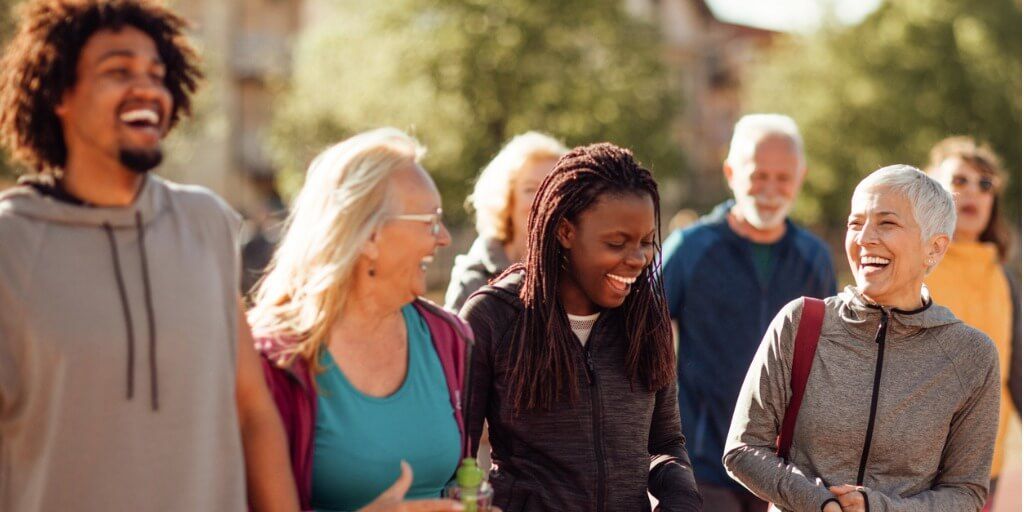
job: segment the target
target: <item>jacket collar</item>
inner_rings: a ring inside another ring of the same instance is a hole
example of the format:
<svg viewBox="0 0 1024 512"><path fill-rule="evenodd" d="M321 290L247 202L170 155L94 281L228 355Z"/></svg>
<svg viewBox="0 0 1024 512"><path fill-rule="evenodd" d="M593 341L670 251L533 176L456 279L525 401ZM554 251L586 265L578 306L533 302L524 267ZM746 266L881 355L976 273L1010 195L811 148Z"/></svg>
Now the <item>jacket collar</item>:
<svg viewBox="0 0 1024 512"><path fill-rule="evenodd" d="M961 322L948 308L934 303L926 287L922 287L922 307L912 311L907 311L877 304L866 297L855 286L847 286L838 296L840 303L839 315L844 326L855 336L872 339L878 328L884 314L889 316L887 340L894 340L908 338L928 329Z"/></svg>

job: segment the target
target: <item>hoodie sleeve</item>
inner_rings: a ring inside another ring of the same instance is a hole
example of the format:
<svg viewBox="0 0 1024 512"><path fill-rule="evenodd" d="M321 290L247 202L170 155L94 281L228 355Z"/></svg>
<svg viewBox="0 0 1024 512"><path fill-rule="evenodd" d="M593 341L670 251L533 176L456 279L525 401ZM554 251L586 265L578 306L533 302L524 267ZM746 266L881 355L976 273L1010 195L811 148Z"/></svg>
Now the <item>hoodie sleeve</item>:
<svg viewBox="0 0 1024 512"><path fill-rule="evenodd" d="M982 333L975 331L973 336L969 334L955 338L959 344L979 346L985 352L962 355L955 366L964 369L959 376L962 382L974 384L966 386L966 396L961 407L953 417L943 450L937 474L931 489L912 496L892 497L867 489L866 493L870 512L952 512L982 510L987 497L990 471L997 431L1000 399L999 361L995 347ZM979 336L984 342L977 343Z"/></svg>
<svg viewBox="0 0 1024 512"><path fill-rule="evenodd" d="M475 342L471 354L466 416L467 430L471 443L471 453L475 456L478 450L490 398L493 377L492 348L502 330L494 326L495 310L494 298L482 292L474 296L464 305L459 316L468 323L473 332Z"/></svg>
<svg viewBox="0 0 1024 512"><path fill-rule="evenodd" d="M835 497L825 488L805 475L801 469L776 455L776 442L791 392L789 387L794 340L802 308L802 299L796 299L782 309L770 325L754 357L741 389L727 439L723 462L730 476L761 498L774 503L787 510L808 511L819 511L825 502Z"/></svg>
<svg viewBox="0 0 1024 512"><path fill-rule="evenodd" d="M674 379L669 385L656 393L652 423L648 440L648 449L651 457L648 487L652 495L659 500L659 509L665 512L688 511L702 511L702 498L697 486L692 466L685 445L685 440L681 430L677 393L677 385Z"/></svg>

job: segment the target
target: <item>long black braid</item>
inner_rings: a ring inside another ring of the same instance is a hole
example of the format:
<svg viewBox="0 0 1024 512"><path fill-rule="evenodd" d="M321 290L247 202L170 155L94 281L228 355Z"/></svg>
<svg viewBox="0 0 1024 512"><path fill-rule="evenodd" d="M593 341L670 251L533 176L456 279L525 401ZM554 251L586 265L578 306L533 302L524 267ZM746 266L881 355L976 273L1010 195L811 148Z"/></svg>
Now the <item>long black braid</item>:
<svg viewBox="0 0 1024 512"><path fill-rule="evenodd" d="M525 279L519 294L526 308L518 324L510 370L509 398L516 413L531 409L549 409L561 398L568 396L573 403L577 400L578 342L570 327L558 294L558 283L562 276L567 255L557 240L556 229L563 218L573 223L604 194L626 194L649 195L654 203L656 224L660 226L660 200L656 183L649 171L638 164L630 151L607 142L576 148L562 157L540 186L533 202L528 222L529 235L525 262L511 267L506 274L525 270ZM651 392L663 388L675 378L675 359L669 318L660 272L660 227L656 231L654 261L643 270L623 304L628 340L626 371L632 383L640 382Z"/></svg>

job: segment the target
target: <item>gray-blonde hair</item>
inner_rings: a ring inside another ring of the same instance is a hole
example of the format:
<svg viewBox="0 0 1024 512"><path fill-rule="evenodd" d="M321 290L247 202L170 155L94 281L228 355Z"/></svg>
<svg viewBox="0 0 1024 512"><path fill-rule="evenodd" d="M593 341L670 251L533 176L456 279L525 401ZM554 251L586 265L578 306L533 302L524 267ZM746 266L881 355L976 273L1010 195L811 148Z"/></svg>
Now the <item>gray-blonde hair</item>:
<svg viewBox="0 0 1024 512"><path fill-rule="evenodd" d="M744 165L753 158L758 144L769 137L782 137L791 141L802 168L805 162L803 141L798 127L795 121L788 116L780 114L762 113L746 115L740 118L735 125L726 162L734 168Z"/></svg>
<svg viewBox="0 0 1024 512"><path fill-rule="evenodd" d="M550 136L536 131L529 131L512 138L488 164L481 173L470 196L467 201L475 211L475 226L479 235L505 242L511 235L511 203L513 183L518 173L531 161L543 158L557 159L569 151L562 143Z"/></svg>
<svg viewBox="0 0 1024 512"><path fill-rule="evenodd" d="M905 197L911 204L914 217L921 230L922 240L927 241L937 235L942 234L952 238L956 225L956 209L952 195L937 181L911 165L897 164L878 169L863 179L857 186L854 193L874 187L882 187L887 188Z"/></svg>
<svg viewBox="0 0 1024 512"><path fill-rule="evenodd" d="M253 309L247 314L255 334L292 337L298 341L290 346L292 355L299 354L318 369L317 359L331 324L345 306L354 270L364 245L392 211L389 179L395 171L418 161L425 150L412 136L393 128L382 128L359 134L328 148L317 156L309 167L304 184L287 219L285 233L265 275L256 288Z"/></svg>

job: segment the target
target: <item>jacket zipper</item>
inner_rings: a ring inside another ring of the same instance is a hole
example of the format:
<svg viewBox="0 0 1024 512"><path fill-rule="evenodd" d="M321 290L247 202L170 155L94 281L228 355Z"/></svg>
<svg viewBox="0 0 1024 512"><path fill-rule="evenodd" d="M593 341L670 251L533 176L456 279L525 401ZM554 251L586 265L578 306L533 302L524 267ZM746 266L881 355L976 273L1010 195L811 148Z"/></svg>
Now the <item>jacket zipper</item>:
<svg viewBox="0 0 1024 512"><path fill-rule="evenodd" d="M596 510L600 511L604 510L606 472L603 445L603 436L601 426L601 418L603 414L600 400L599 385L589 345L584 348L585 360L590 388L589 388L592 407L594 445L597 462L598 477L597 486L597 505Z"/></svg>
<svg viewBox="0 0 1024 512"><path fill-rule="evenodd" d="M876 416L882 373L887 329L889 321L889 313L883 309L881 321L875 339L878 349L869 417L857 478L857 485L860 486L864 485L865 472L870 450Z"/></svg>

